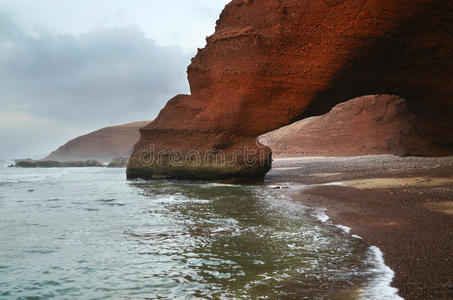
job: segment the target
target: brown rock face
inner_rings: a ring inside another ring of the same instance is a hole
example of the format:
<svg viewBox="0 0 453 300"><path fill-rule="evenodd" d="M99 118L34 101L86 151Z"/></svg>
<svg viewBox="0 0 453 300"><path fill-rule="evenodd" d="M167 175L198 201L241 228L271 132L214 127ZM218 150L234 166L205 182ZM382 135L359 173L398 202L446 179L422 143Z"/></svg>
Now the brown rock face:
<svg viewBox="0 0 453 300"><path fill-rule="evenodd" d="M324 115L305 119L263 135L259 138L261 142L272 149L273 157L278 158L283 158L307 156L350 156L380 154L411 155L422 155L431 151L430 144L417 135L416 117L409 109L405 100L397 96L385 95L371 95L356 98L336 105L330 112Z"/></svg>
<svg viewBox="0 0 453 300"><path fill-rule="evenodd" d="M207 46L199 51L188 68L191 95L180 95L169 101L156 120L141 130L141 138L130 159L127 172L129 178L157 178L166 177L204 179L243 177L262 177L269 170L270 150L254 142L257 136L306 117L326 113L338 103L360 96L374 94L392 94L404 97L420 121L417 128L421 137L433 144L433 155L452 153L453 63L453 2L440 0L235 0L226 6L217 23L215 34L207 39ZM213 155L223 156L227 159L204 159Z"/></svg>
<svg viewBox="0 0 453 300"><path fill-rule="evenodd" d="M122 156L128 156L132 149L134 144L138 141L140 136L139 132L139 128L143 127L150 123L150 121L144 121L125 124L117 126L107 127L76 138L68 142L49 155L43 160L69 161L74 160L82 160L93 159L105 161L109 161L114 158Z"/></svg>

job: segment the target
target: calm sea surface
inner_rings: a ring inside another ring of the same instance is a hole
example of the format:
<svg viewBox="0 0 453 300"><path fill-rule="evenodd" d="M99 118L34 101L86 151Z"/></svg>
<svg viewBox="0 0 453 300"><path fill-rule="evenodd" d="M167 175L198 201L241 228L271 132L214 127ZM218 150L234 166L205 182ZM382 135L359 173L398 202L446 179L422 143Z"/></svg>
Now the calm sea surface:
<svg viewBox="0 0 453 300"><path fill-rule="evenodd" d="M388 286L392 273L382 262L378 249L334 226L321 222L312 210L292 201L280 191L273 190L266 186L247 186L165 181L126 181L124 169L90 168L58 169L24 169L6 168L4 162L0 169L0 299L267 299L284 298L305 299L396 299L395 291Z"/></svg>

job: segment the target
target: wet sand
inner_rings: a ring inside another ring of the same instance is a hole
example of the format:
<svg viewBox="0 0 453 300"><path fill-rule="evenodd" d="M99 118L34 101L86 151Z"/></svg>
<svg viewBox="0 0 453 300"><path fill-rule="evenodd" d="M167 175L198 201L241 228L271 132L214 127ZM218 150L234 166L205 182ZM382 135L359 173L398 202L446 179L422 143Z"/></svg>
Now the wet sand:
<svg viewBox="0 0 453 300"><path fill-rule="evenodd" d="M325 208L333 223L351 227L351 234L359 235L366 241L378 247L383 251L385 262L396 272L392 285L399 289L399 295L406 299L453 299L453 157L435 158L396 157L387 155L347 158L310 158L279 160L274 161L272 170L265 179L267 184L290 188L282 189L282 193L290 193L292 197L308 206ZM308 188L298 189L291 188L297 184L312 185Z"/></svg>

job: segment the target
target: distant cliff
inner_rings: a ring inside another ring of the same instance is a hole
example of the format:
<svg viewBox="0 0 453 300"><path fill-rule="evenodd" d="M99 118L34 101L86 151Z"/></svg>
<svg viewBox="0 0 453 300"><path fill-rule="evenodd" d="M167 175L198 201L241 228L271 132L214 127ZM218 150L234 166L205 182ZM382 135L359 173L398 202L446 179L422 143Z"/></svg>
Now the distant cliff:
<svg viewBox="0 0 453 300"><path fill-rule="evenodd" d="M145 126L151 121L142 121L115 126L107 127L73 139L60 147L45 158L43 160L52 160L61 161L94 159L104 161L109 161L116 157L127 156L130 154L134 145L138 140L140 136L139 131L140 128Z"/></svg>
<svg viewBox="0 0 453 300"><path fill-rule="evenodd" d="M398 96L384 95L370 95L356 98L336 105L330 112L324 115L305 119L266 134L260 137L260 142L270 147L273 152L273 157L282 158L308 156L348 156L378 154L393 154L397 155L418 154L423 154L429 146L416 134L416 117L409 109L405 100Z"/></svg>

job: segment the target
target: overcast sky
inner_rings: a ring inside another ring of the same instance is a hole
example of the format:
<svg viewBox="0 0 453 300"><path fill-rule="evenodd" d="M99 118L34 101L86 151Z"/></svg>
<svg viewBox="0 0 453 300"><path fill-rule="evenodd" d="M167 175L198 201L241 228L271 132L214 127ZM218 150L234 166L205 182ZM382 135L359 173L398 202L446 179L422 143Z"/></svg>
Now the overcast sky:
<svg viewBox="0 0 453 300"><path fill-rule="evenodd" d="M216 19L228 0L76 0L0 0L0 158L19 158L46 154L72 138L106 126L142 120L152 120L167 101L176 94L188 92L186 68L197 49L205 46L205 37L213 33Z"/></svg>

